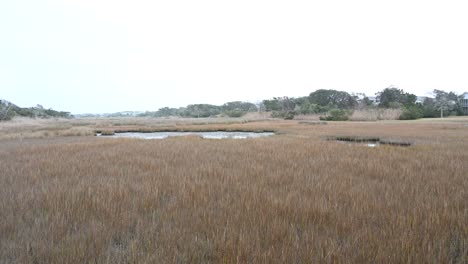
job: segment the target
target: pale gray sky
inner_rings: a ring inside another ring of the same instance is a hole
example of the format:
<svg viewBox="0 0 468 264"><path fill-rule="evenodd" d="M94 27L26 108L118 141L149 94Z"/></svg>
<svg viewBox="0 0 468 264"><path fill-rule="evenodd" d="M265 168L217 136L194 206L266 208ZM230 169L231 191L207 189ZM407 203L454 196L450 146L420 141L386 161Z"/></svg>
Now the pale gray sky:
<svg viewBox="0 0 468 264"><path fill-rule="evenodd" d="M435 89L451 90L460 93L468 90L468 1L394 0L390 1L368 0L295 1L255 0L224 1L220 0L129 1L113 0L2 0L0 4L0 97L23 106L41 104L45 107L77 113L92 112L112 112L124 110L155 110L165 106L178 107L193 103L207 103L218 104L235 100L254 101L279 96L304 96L317 89L333 89L365 93L372 95L391 84L420 96Z"/></svg>

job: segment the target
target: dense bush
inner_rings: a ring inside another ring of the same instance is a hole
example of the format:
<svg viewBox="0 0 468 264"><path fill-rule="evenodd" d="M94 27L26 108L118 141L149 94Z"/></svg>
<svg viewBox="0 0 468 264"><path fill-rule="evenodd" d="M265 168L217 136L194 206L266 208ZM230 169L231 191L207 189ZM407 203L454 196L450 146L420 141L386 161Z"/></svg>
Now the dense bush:
<svg viewBox="0 0 468 264"><path fill-rule="evenodd" d="M286 120L291 120L295 118L296 112L294 111L273 111L271 115L272 118L282 118Z"/></svg>
<svg viewBox="0 0 468 264"><path fill-rule="evenodd" d="M296 113L293 111L287 111L284 116L285 121L286 120L290 120L294 119L294 117Z"/></svg>
<svg viewBox="0 0 468 264"><path fill-rule="evenodd" d="M399 119L402 120L409 120L418 119L424 117L424 112L422 107L415 105L411 106L407 106L403 108L403 111Z"/></svg>
<svg viewBox="0 0 468 264"><path fill-rule="evenodd" d="M328 115L324 117L325 116L321 116L320 119L320 120L331 121L345 121L349 120L349 114L347 111L340 109L334 109L330 110Z"/></svg>
<svg viewBox="0 0 468 264"><path fill-rule="evenodd" d="M247 113L246 111L238 110L229 110L231 111L227 111L223 112L223 114L229 117L233 117L233 118L237 117L241 117L245 115Z"/></svg>

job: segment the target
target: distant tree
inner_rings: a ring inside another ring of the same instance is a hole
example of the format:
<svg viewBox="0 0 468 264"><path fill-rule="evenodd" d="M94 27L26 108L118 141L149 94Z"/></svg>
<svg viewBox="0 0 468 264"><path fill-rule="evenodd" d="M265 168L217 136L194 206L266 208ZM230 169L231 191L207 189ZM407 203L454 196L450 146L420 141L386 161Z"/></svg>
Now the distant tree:
<svg viewBox="0 0 468 264"><path fill-rule="evenodd" d="M3 121L10 120L14 114L12 110L13 106L14 106L13 104L9 102L4 100L0 100L0 121Z"/></svg>
<svg viewBox="0 0 468 264"><path fill-rule="evenodd" d="M58 111L51 109L47 109L42 112L44 113L46 117L51 117L66 118L70 118L71 116L70 112Z"/></svg>
<svg viewBox="0 0 468 264"><path fill-rule="evenodd" d="M439 112L438 111L435 102L435 100L431 98L426 98L422 104L422 109L423 117L428 118L430 118L437 117Z"/></svg>
<svg viewBox="0 0 468 264"><path fill-rule="evenodd" d="M329 111L331 107L325 106L320 106L316 104L311 103L308 96L303 96L305 97L300 97L295 99L295 112L302 114L308 114L325 113Z"/></svg>
<svg viewBox="0 0 468 264"><path fill-rule="evenodd" d="M164 107L157 110L153 115L153 116L157 117L161 117L178 116L179 114L179 112L177 108L174 108Z"/></svg>
<svg viewBox="0 0 468 264"><path fill-rule="evenodd" d="M403 92L403 90L392 87L389 87L380 92L376 94L377 96L377 100L380 101L379 106L382 107L388 108L393 107L391 108L396 108L400 107L400 103Z"/></svg>
<svg viewBox="0 0 468 264"><path fill-rule="evenodd" d="M453 92L446 92L442 90L438 90L436 89L432 92L435 97L435 106L440 112L440 116L441 118L452 114L456 115L458 111L459 103L458 95L457 95Z"/></svg>
<svg viewBox="0 0 468 264"><path fill-rule="evenodd" d="M463 104L464 96L465 95L461 94L459 95L458 95L456 103L456 114L461 116L466 115L465 111L463 107Z"/></svg>
<svg viewBox="0 0 468 264"><path fill-rule="evenodd" d="M362 102L363 106L364 106L368 107L373 105L373 103L369 98L369 96L368 98L367 96L363 98Z"/></svg>
<svg viewBox="0 0 468 264"><path fill-rule="evenodd" d="M221 107L222 113L230 117L240 117L244 115L248 112L255 112L257 111L257 107L255 104L247 102L237 101L232 101L234 102L229 102L222 105Z"/></svg>
<svg viewBox="0 0 468 264"><path fill-rule="evenodd" d="M296 100L297 99L285 96L283 97L274 97L273 99L269 100L264 100L263 103L267 112L272 112L271 117L276 118L293 119L296 114Z"/></svg>
<svg viewBox="0 0 468 264"><path fill-rule="evenodd" d="M309 97L307 96L302 96L304 97L300 97L294 98L294 102L296 106L300 106L304 104L310 104Z"/></svg>
<svg viewBox="0 0 468 264"><path fill-rule="evenodd" d="M295 107L295 111L302 114L309 114L311 109L310 109L311 104L308 97L306 96L302 97L299 97L294 99Z"/></svg>
<svg viewBox="0 0 468 264"><path fill-rule="evenodd" d="M294 98L290 98L290 97L285 96L283 97L275 98L280 102L282 109L282 111L294 111L296 105L295 100Z"/></svg>
<svg viewBox="0 0 468 264"><path fill-rule="evenodd" d="M263 102L264 101L257 101L255 104L257 108L258 112L266 111L265 110L265 106Z"/></svg>
<svg viewBox="0 0 468 264"><path fill-rule="evenodd" d="M207 117L219 115L221 113L221 109L219 106L207 104L192 104L194 105L189 105L185 108L184 113L186 116L199 118L202 117Z"/></svg>
<svg viewBox="0 0 468 264"><path fill-rule="evenodd" d="M179 115L183 117L190 117L190 114L188 110L187 111L187 107L181 107L177 109L178 116Z"/></svg>
<svg viewBox="0 0 468 264"><path fill-rule="evenodd" d="M455 93L451 91L452 92L449 92L447 96L449 100L454 101L458 101L458 100L460 96L461 95L458 95Z"/></svg>
<svg viewBox="0 0 468 264"><path fill-rule="evenodd" d="M221 107L222 111L232 111L234 110L248 112L253 112L257 111L257 107L255 104L247 102L238 101L234 101L232 102L228 102L222 105Z"/></svg>
<svg viewBox="0 0 468 264"><path fill-rule="evenodd" d="M274 97L273 99L267 100L263 100L263 106L264 104L266 112L273 111L294 111L296 104L296 103L295 99L290 97L285 96L283 97Z"/></svg>
<svg viewBox="0 0 468 264"><path fill-rule="evenodd" d="M263 100L263 104L265 109L265 111L269 112L274 111L280 111L282 110L282 106L280 102L277 98L272 98L274 99L267 100Z"/></svg>
<svg viewBox="0 0 468 264"><path fill-rule="evenodd" d="M310 103L319 105L323 107L328 106L328 107L344 109L349 109L354 108L357 104L356 98L352 96L348 93L343 91L321 89L313 92L309 95L309 99Z"/></svg>
<svg viewBox="0 0 468 264"><path fill-rule="evenodd" d="M393 86L391 86L376 94L377 95L377 99L380 101L379 105L380 107L389 108L399 108L403 106L410 106L415 104L417 98L415 94L406 93L401 89L399 89Z"/></svg>
<svg viewBox="0 0 468 264"><path fill-rule="evenodd" d="M407 106L414 105L417 99L417 96L413 94L407 93L406 92L403 100L403 105Z"/></svg>
<svg viewBox="0 0 468 264"><path fill-rule="evenodd" d="M356 108L360 110L366 109L373 106L374 105L372 101L367 97L365 93L354 93L350 95L353 96L357 102L357 104Z"/></svg>
<svg viewBox="0 0 468 264"><path fill-rule="evenodd" d="M436 108L440 111L440 116L442 119L444 115L444 111L448 111L449 109L449 102L448 93L444 92L446 91L438 90L434 90L433 93L435 96L435 104Z"/></svg>

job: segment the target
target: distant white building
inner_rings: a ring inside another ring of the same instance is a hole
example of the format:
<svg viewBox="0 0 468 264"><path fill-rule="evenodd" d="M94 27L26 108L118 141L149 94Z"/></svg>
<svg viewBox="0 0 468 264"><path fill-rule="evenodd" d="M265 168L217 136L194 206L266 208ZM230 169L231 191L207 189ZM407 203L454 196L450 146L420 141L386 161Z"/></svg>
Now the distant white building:
<svg viewBox="0 0 468 264"><path fill-rule="evenodd" d="M423 96L417 96L415 103L418 104L424 104L425 101L429 98L431 97Z"/></svg>
<svg viewBox="0 0 468 264"><path fill-rule="evenodd" d="M362 103L366 97L369 101L371 101L373 105L378 105L379 103L379 101L377 101L377 97L373 96L368 96L364 93L357 93L353 94L353 95L355 99L356 99L358 103Z"/></svg>
<svg viewBox="0 0 468 264"><path fill-rule="evenodd" d="M373 104L374 105L378 105L380 102L379 98L375 96L369 96L368 98Z"/></svg>
<svg viewBox="0 0 468 264"><path fill-rule="evenodd" d="M461 106L464 114L467 115L468 115L468 92L466 92L462 94L460 100Z"/></svg>
<svg viewBox="0 0 468 264"><path fill-rule="evenodd" d="M360 102L367 96L363 93L354 93L356 94L352 94L356 99L359 103Z"/></svg>

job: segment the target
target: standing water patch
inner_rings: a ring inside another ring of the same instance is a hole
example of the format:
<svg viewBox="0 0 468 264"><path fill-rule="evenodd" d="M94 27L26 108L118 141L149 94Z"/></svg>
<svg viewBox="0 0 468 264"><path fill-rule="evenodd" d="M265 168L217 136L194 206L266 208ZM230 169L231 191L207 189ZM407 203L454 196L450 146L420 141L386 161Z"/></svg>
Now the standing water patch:
<svg viewBox="0 0 468 264"><path fill-rule="evenodd" d="M127 138L150 139L164 139L170 137L185 136L192 135L207 139L239 139L256 138L272 136L276 133L270 132L255 132L221 131L212 131L210 132L131 132L117 133L119 132L111 133L97 133L97 137L116 138Z"/></svg>

